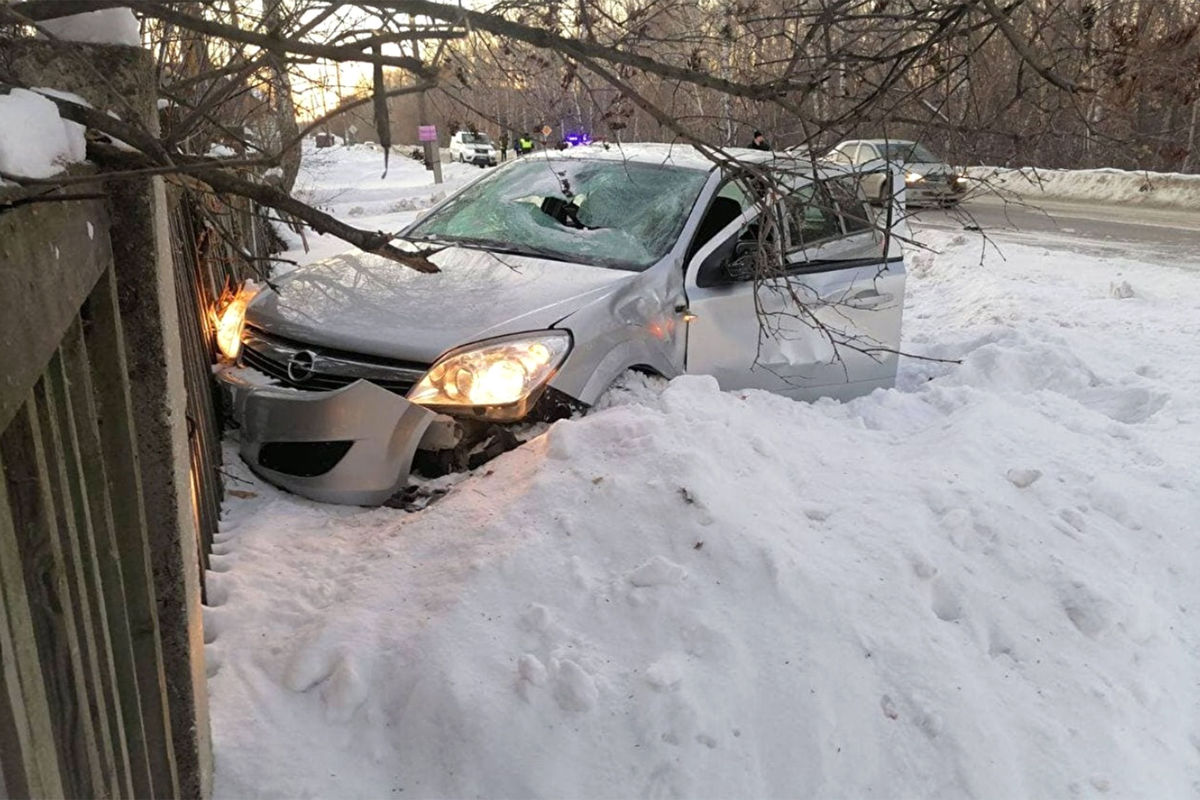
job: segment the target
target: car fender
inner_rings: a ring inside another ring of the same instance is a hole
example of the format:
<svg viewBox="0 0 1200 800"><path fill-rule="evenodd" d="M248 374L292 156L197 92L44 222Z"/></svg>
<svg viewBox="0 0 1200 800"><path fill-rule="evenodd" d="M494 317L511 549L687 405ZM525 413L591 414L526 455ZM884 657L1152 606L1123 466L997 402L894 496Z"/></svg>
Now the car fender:
<svg viewBox="0 0 1200 800"><path fill-rule="evenodd" d="M594 405L603 393L623 374L635 368L648 369L667 378L672 378L681 374L681 370L667 358L661 350L648 346L643 339L629 339L619 344L602 357L591 372L590 376L577 392L566 392L587 405ZM562 391L567 391L552 381L551 384Z"/></svg>
<svg viewBox="0 0 1200 800"><path fill-rule="evenodd" d="M682 282L677 265L672 259L668 259L622 285L616 291L589 302L553 326L571 331L574 343L573 351L550 383L554 388L588 405L593 404L618 376L632 367L646 367L669 378L682 373L686 333L682 315L675 308L683 302Z"/></svg>

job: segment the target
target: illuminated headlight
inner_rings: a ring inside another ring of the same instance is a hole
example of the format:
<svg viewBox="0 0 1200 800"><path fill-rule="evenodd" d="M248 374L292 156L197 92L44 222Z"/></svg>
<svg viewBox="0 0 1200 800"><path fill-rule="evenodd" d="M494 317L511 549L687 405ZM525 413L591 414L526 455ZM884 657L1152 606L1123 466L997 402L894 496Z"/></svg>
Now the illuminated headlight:
<svg viewBox="0 0 1200 800"><path fill-rule="evenodd" d="M548 331L537 334L526 334L469 345L446 355L431 368L408 394L409 401L449 412L471 411L476 415L497 421L513 421L525 416L570 350L571 338L566 331Z"/></svg>
<svg viewBox="0 0 1200 800"><path fill-rule="evenodd" d="M958 185L963 185L967 184L969 179L965 176L959 175L954 178L954 183Z"/></svg>
<svg viewBox="0 0 1200 800"><path fill-rule="evenodd" d="M242 336L247 308L250 302L258 292L258 288L248 282L234 294L225 298L217 311L211 314L218 351L226 358L235 362L240 353Z"/></svg>
<svg viewBox="0 0 1200 800"><path fill-rule="evenodd" d="M907 172L905 177L907 183L916 183L921 181L925 178L922 174L914 172Z"/></svg>

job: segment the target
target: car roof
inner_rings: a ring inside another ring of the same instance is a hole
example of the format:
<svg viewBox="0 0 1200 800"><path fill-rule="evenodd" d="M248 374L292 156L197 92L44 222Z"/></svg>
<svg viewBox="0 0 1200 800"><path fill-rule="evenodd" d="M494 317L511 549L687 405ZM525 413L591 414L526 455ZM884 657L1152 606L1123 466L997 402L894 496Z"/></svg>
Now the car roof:
<svg viewBox="0 0 1200 800"><path fill-rule="evenodd" d="M894 139L857 139L855 140L847 140L840 143L835 147L840 147L851 144L891 145L913 145L918 143L912 140Z"/></svg>
<svg viewBox="0 0 1200 800"><path fill-rule="evenodd" d="M717 169L720 165L691 145L664 143L593 143L556 151L546 151L537 155L552 160L609 160L672 166L709 171ZM811 164L811 156L795 152L769 151L737 147L721 148L719 153L739 162L769 166L773 163L785 166L800 164Z"/></svg>

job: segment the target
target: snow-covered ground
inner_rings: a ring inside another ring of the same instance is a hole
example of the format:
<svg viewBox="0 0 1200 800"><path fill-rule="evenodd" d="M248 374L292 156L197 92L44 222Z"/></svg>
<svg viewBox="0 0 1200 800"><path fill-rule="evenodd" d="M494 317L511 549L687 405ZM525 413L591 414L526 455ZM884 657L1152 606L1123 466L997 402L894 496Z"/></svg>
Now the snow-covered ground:
<svg viewBox="0 0 1200 800"><path fill-rule="evenodd" d="M586 418L559 422L531 443L488 464L421 513L320 506L264 486L231 458L237 476L214 553L205 620L219 797L453 797L1190 798L1200 789L1200 272L1148 263L1137 252L1097 257L1000 240L1003 254L984 250L977 234L924 231L930 250L911 253L904 348L963 364L903 360L899 387L847 403L799 403L761 392L720 393L710 379L629 380ZM363 206L358 223L399 228L398 196L381 189L377 195L345 194L341 207ZM427 186L400 196L425 201Z"/></svg>

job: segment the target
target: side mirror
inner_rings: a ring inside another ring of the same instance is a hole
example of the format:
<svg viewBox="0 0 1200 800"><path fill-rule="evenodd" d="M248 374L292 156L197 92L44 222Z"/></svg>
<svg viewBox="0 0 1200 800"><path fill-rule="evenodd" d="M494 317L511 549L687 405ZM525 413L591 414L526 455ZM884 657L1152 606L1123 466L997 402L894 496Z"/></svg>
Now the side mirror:
<svg viewBox="0 0 1200 800"><path fill-rule="evenodd" d="M724 263L724 271L734 283L753 280L756 273L756 261L759 248L757 242L739 241L735 246L732 256Z"/></svg>
<svg viewBox="0 0 1200 800"><path fill-rule="evenodd" d="M740 241L732 237L720 245L704 259L697 272L697 286L704 288L752 280L755 276L758 245L752 241Z"/></svg>

